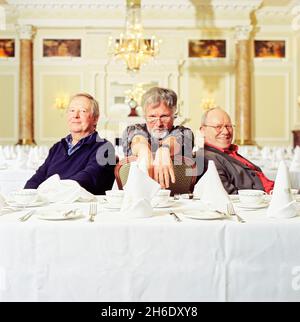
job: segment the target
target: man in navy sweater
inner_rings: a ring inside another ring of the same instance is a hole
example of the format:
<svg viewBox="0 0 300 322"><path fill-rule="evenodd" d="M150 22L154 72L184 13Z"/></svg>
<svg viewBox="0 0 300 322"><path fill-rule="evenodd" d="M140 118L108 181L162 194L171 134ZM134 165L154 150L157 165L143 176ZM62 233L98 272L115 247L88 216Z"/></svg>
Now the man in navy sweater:
<svg viewBox="0 0 300 322"><path fill-rule="evenodd" d="M79 93L72 97L67 112L68 125L70 130L70 134L58 142L50 149L49 154L44 163L26 183L25 188L37 188L41 183L54 174L58 174L61 179L69 179L77 181L83 188L94 194L104 194L106 190L110 190L113 184L114 180L115 153L113 145L107 140L100 138L96 130L96 126L99 118L99 108L98 103L91 95L84 93Z"/></svg>

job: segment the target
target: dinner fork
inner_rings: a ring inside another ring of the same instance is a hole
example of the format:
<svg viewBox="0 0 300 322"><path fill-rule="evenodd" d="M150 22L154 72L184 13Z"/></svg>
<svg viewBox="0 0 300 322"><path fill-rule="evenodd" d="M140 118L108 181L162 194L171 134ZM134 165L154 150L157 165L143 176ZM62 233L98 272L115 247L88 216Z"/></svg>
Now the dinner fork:
<svg viewBox="0 0 300 322"><path fill-rule="evenodd" d="M233 203L228 203L227 206L227 210L228 214L232 216L236 216L238 221L238 222L243 223L247 222L236 213L234 208L232 204Z"/></svg>
<svg viewBox="0 0 300 322"><path fill-rule="evenodd" d="M90 222L94 222L96 214L97 214L97 203L94 202L90 204L89 213L89 220Z"/></svg>

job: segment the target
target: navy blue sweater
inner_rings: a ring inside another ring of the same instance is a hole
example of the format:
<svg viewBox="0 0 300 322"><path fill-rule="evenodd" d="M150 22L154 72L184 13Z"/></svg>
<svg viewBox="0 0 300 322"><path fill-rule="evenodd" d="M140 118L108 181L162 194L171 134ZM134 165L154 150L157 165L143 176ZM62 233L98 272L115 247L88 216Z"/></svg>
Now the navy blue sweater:
<svg viewBox="0 0 300 322"><path fill-rule="evenodd" d="M79 149L69 156L67 152L68 150L68 145L64 137L60 142L58 142L50 149L49 154L44 163L26 183L25 188L37 188L41 183L54 174L58 174L61 179L70 179L76 181L85 189L94 194L104 194L106 190L110 190L114 181L115 153L113 145L108 141L99 137L97 132L95 132L88 141L83 144Z"/></svg>

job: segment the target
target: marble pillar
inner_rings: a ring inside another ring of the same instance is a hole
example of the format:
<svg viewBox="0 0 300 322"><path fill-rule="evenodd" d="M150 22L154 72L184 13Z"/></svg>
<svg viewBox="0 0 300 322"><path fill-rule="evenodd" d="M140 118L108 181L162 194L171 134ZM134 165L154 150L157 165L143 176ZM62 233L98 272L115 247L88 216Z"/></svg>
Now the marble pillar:
<svg viewBox="0 0 300 322"><path fill-rule="evenodd" d="M33 27L29 25L18 25L17 28L20 40L20 61L19 84L19 125L18 144L23 145L35 145L34 134L34 115L33 92L33 45L32 41L34 33Z"/></svg>
<svg viewBox="0 0 300 322"><path fill-rule="evenodd" d="M236 125L235 136L235 143L241 145L251 145L255 144L252 137L252 120L251 97L252 92L251 89L251 65L250 44L249 37L252 27L250 26L240 26L236 28L236 40L237 38L236 47L236 104L235 121Z"/></svg>

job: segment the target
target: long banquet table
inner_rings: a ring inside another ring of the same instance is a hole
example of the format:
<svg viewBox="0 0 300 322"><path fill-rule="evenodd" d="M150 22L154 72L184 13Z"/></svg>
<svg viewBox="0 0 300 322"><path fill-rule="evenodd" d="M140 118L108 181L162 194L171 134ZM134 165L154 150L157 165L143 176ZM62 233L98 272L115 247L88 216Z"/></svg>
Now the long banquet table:
<svg viewBox="0 0 300 322"><path fill-rule="evenodd" d="M130 219L120 213L103 209L103 204L99 205L95 222L88 221L88 203L77 203L74 207L81 208L85 216L79 219L60 221L39 220L34 214L26 223L17 220L27 209L0 216L0 301L7 301L300 301L300 217L284 220L266 218L266 209L238 212L246 220L246 224L237 222L235 217L219 220L199 220L189 219L181 215L183 222L177 222L168 213L169 209L160 209L155 211L155 216L150 218ZM175 212L184 213L184 208L187 203L197 207L197 200L187 201L180 200L171 207Z"/></svg>

